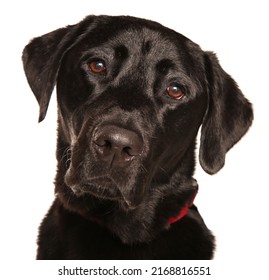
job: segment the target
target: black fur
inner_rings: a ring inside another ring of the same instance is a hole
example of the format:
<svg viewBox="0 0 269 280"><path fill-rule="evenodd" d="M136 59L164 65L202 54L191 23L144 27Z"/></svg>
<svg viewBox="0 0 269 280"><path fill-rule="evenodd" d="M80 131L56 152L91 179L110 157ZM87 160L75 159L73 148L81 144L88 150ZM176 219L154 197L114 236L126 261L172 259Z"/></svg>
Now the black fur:
<svg viewBox="0 0 269 280"><path fill-rule="evenodd" d="M39 122L44 119L53 89L57 84L58 114L58 137L57 150L58 168L55 183L56 198L40 227L37 259L209 259L213 257L215 239L204 223L195 206L191 207L187 215L171 226L167 221L178 214L185 204L190 202L199 187L193 177L195 162L195 141L198 130L201 125L200 164L206 172L213 174L223 167L226 153L245 133L251 124L253 117L251 105L242 94L233 79L222 69L214 53L202 51L199 46L180 34L151 21L130 17L90 16L78 24L57 30L32 40L24 49L23 60L26 76L40 106ZM181 91L182 95L177 99L168 96L168 86L177 86L171 90ZM100 73L94 73L91 64L96 62L105 67ZM121 139L113 139L112 144L104 138L108 134ZM119 150L126 137L131 144ZM113 140L117 146L112 152Z"/></svg>

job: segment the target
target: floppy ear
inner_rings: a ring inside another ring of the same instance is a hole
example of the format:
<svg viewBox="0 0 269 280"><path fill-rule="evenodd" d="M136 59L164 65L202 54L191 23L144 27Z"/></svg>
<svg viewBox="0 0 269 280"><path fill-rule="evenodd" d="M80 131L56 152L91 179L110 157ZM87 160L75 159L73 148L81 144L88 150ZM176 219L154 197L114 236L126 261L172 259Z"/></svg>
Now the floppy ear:
<svg viewBox="0 0 269 280"><path fill-rule="evenodd" d="M205 57L209 94L209 102L206 114L203 121L201 132L201 136L199 156L200 164L205 171L210 174L214 174L220 170L224 165L226 152L236 144L247 131L251 124L253 119L253 114L252 107L248 100L243 95L236 83L221 67L216 56L210 52L206 52Z"/></svg>
<svg viewBox="0 0 269 280"><path fill-rule="evenodd" d="M24 48L22 57L25 73L29 84L40 106L39 123L45 118L50 98L56 82L58 72L62 59L68 50L83 38L83 34L85 34L89 24L93 21L93 17L88 17L79 24L59 29L34 39Z"/></svg>

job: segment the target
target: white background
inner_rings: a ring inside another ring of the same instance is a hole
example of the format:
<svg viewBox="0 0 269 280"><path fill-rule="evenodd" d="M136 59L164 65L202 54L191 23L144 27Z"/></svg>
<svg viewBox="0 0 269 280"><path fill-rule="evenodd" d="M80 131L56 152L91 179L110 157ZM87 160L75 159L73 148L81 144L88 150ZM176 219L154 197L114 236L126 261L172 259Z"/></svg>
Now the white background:
<svg viewBox="0 0 269 280"><path fill-rule="evenodd" d="M48 209L53 199L53 182L55 174L56 105L54 92L46 119L38 125L38 105L27 83L22 69L21 52L30 39L63 26L76 23L89 14L131 15L155 20L185 35L197 43L205 50L212 50L217 53L222 67L236 80L246 97L254 104L255 120L249 132L227 155L225 167L216 175L210 176L203 172L198 164L196 175L200 188L196 203L206 223L217 237L217 249L214 262L229 274L236 275L242 279L246 276L257 276L257 279L268 279L265 266L269 264L268 228L268 164L269 148L268 126L269 115L268 111L269 79L269 46L268 39L269 22L268 17L269 7L266 1L227 1L193 0L175 1L169 0L137 1L102 0L50 1L10 1L0 3L1 50L0 55L0 126L1 130L0 143L0 208L0 250L1 266L11 269L4 279L18 279L10 275L21 272L15 268L25 263L29 271L35 267L35 259L37 229L41 220Z"/></svg>

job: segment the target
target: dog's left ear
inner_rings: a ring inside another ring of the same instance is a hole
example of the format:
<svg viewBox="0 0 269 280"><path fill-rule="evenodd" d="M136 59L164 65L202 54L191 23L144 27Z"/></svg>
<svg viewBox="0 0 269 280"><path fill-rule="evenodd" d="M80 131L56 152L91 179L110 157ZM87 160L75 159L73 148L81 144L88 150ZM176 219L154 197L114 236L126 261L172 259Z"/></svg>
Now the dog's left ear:
<svg viewBox="0 0 269 280"><path fill-rule="evenodd" d="M201 130L201 136L199 156L200 164L205 171L210 174L214 174L220 170L224 165L226 152L236 144L247 131L251 124L253 119L253 114L252 107L249 101L245 98L235 82L221 67L216 56L210 52L205 52L205 66L207 74L209 97L209 102L206 114L204 118Z"/></svg>

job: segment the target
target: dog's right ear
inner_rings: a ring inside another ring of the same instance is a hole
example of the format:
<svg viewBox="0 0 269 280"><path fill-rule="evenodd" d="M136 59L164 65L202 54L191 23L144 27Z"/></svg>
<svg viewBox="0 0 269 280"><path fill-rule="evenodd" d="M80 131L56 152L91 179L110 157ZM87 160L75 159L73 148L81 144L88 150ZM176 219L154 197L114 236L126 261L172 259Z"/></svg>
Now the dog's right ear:
<svg viewBox="0 0 269 280"><path fill-rule="evenodd" d="M39 104L40 109L39 118L40 123L45 117L52 92L55 85L58 70L63 56L65 52L68 48L68 41L66 38L70 31L71 27L59 29L54 31L37 38L35 38L24 48L22 57L24 68L25 73L29 84Z"/></svg>
<svg viewBox="0 0 269 280"><path fill-rule="evenodd" d="M39 37L35 38L24 48L22 57L25 73L29 84L39 104L40 109L39 118L39 123L45 118L51 95L55 85L59 68L62 60L67 51L75 45L80 40L81 40L88 30L88 26L92 23L94 17L90 16L78 24L59 29Z"/></svg>

